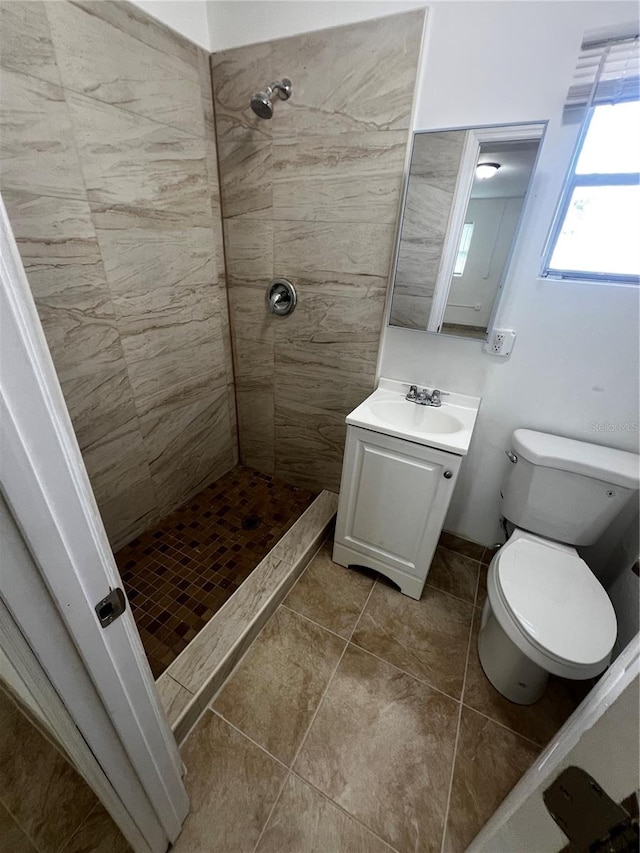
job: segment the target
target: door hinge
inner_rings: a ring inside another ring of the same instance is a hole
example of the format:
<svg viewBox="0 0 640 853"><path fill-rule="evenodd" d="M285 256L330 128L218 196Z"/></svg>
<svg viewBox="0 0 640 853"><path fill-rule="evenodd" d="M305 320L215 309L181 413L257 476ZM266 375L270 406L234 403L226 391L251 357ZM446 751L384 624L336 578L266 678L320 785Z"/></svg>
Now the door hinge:
<svg viewBox="0 0 640 853"><path fill-rule="evenodd" d="M640 837L637 808L632 816L622 805L615 802L585 770L575 765L565 769L543 793L544 802L551 816L571 842L564 850L573 853L637 853Z"/></svg>
<svg viewBox="0 0 640 853"><path fill-rule="evenodd" d="M115 588L96 605L95 610L102 627L106 627L118 618L126 610L126 598L121 588Z"/></svg>

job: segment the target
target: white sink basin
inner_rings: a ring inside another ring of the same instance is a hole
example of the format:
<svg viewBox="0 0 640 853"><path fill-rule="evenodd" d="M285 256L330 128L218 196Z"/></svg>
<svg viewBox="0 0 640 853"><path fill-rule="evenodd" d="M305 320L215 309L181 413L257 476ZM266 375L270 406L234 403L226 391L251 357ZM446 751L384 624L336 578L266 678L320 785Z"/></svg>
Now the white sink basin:
<svg viewBox="0 0 640 853"><path fill-rule="evenodd" d="M460 455L467 454L480 403L480 398L448 392L442 389L443 397L441 407L422 406L404 399L409 386L395 380L381 379L378 388L345 419L347 423L421 444L435 447Z"/></svg>
<svg viewBox="0 0 640 853"><path fill-rule="evenodd" d="M436 434L451 434L464 428L460 420L442 408L429 407L415 404L404 399L385 399L372 401L369 408L377 417L389 424L398 428Z"/></svg>

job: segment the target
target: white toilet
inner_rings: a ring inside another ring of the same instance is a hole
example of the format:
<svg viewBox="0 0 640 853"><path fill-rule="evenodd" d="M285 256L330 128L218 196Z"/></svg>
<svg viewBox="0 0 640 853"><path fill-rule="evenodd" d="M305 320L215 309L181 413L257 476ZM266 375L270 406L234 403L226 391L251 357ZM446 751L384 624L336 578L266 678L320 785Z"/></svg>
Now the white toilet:
<svg viewBox="0 0 640 853"><path fill-rule="evenodd" d="M502 514L513 530L508 541L494 556L488 572L488 597L483 613L477 649L484 672L497 690L508 699L519 704L533 704L544 694L549 673L571 679L586 679L600 674L608 664L617 633L616 616L609 597L586 563L578 556L574 546L593 544L639 487L639 458L636 454L521 428L513 433L512 452L507 453L512 463L502 494Z"/></svg>

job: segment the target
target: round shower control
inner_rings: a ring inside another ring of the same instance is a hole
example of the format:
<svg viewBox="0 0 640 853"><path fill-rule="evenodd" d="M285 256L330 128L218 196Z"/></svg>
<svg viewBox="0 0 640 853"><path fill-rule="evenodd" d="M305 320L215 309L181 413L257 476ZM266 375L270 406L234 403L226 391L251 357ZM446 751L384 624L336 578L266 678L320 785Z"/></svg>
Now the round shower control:
<svg viewBox="0 0 640 853"><path fill-rule="evenodd" d="M285 316L289 314L294 310L297 300L296 292L292 283L288 280L284 278L274 278L268 286L266 296L268 304L272 313L278 316Z"/></svg>

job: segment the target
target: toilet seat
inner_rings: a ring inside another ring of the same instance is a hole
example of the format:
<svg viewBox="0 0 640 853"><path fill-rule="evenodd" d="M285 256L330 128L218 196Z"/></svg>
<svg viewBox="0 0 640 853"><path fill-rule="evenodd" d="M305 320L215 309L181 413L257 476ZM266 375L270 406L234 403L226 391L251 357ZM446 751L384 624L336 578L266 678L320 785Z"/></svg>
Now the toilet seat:
<svg viewBox="0 0 640 853"><path fill-rule="evenodd" d="M521 651L544 669L562 677L582 679L599 674L608 664L617 633L617 623L614 609L604 589L575 549L517 529L494 558L489 569L488 587L490 604L502 628Z"/></svg>

